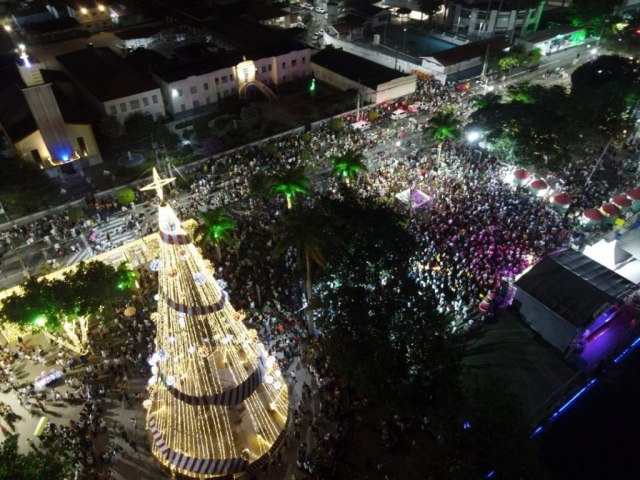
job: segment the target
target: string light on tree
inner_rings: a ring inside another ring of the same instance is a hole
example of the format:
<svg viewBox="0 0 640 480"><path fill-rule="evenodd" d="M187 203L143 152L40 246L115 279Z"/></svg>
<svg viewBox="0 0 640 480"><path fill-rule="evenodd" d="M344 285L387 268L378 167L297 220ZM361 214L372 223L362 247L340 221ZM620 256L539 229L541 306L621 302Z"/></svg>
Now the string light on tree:
<svg viewBox="0 0 640 480"><path fill-rule="evenodd" d="M209 478L228 475L237 476L253 472L267 461L283 441L288 419L288 390L286 384L272 380L281 377L279 366L258 339L256 332L246 328L207 264L186 233L172 208L164 199L162 187L174 179L161 179L154 168L152 183L142 190L155 190L160 199L159 214L160 239L159 274L156 351L149 359L153 375L149 381L150 400L144 405L147 409L147 427L152 439L152 452L161 463L175 473L194 478ZM267 376L272 382L264 382Z"/></svg>

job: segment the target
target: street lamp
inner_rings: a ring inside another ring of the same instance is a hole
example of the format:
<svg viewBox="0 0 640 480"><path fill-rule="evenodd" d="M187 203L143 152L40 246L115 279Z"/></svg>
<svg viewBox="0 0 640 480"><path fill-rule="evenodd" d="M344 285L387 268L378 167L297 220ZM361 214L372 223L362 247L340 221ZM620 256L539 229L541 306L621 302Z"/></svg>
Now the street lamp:
<svg viewBox="0 0 640 480"><path fill-rule="evenodd" d="M476 141L480 138L480 133L477 131L473 130L467 133L467 140L471 143L475 142Z"/></svg>
<svg viewBox="0 0 640 480"><path fill-rule="evenodd" d="M403 52L407 53L406 52L406 36L407 28L403 28L404 35L403 40Z"/></svg>

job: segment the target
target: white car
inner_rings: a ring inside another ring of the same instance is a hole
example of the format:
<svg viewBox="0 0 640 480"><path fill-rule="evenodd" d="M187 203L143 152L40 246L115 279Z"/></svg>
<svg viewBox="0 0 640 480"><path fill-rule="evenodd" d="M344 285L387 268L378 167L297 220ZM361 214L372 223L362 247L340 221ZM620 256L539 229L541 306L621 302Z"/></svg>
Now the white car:
<svg viewBox="0 0 640 480"><path fill-rule="evenodd" d="M408 114L405 110L397 109L399 110L395 110L391 115L391 119L395 120L407 118Z"/></svg>
<svg viewBox="0 0 640 480"><path fill-rule="evenodd" d="M323 8L319 7L316 7L315 10L317 13L324 14L328 12Z"/></svg>
<svg viewBox="0 0 640 480"><path fill-rule="evenodd" d="M358 122L350 124L352 128L357 131L365 131L369 129L370 129L371 125L369 122L365 121L360 121Z"/></svg>

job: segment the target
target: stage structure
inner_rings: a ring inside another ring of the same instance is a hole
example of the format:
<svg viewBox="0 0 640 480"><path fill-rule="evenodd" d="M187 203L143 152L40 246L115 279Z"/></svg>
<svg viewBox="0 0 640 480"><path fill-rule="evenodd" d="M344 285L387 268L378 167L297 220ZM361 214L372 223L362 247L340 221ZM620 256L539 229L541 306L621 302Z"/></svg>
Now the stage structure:
<svg viewBox="0 0 640 480"><path fill-rule="evenodd" d="M151 260L150 269L158 271L159 283L155 351L149 359L152 371L148 389L151 395L144 403L147 413L147 428L151 438L151 450L158 460L175 474L195 478L236 478L254 471L266 462L282 443L288 422L288 389L275 358L266 351L255 331L247 329L242 322L242 315L233 309L227 295L214 278L213 269L193 244L170 205L163 198L162 186L174 179L161 179L154 168L154 182L144 189L155 189L160 199L159 214L159 258Z"/></svg>

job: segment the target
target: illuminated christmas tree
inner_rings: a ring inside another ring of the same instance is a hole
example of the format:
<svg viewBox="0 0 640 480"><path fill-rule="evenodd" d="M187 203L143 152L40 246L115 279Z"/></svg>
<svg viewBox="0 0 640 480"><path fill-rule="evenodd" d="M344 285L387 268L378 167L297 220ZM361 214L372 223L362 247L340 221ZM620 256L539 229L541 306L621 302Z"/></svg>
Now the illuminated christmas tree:
<svg viewBox="0 0 640 480"><path fill-rule="evenodd" d="M174 179L161 179L154 168L154 182L144 189L155 189L160 199L159 214L160 258L151 262L151 268L159 273L159 284L155 351L149 360L153 375L149 381L150 398L145 401L147 420L154 455L174 473L197 478L209 478L255 471L277 450L284 437L288 419L288 390L277 363L259 341L256 332L245 327L241 315L233 309L226 293L215 280L211 265L203 259L171 207L163 199L162 186Z"/></svg>

